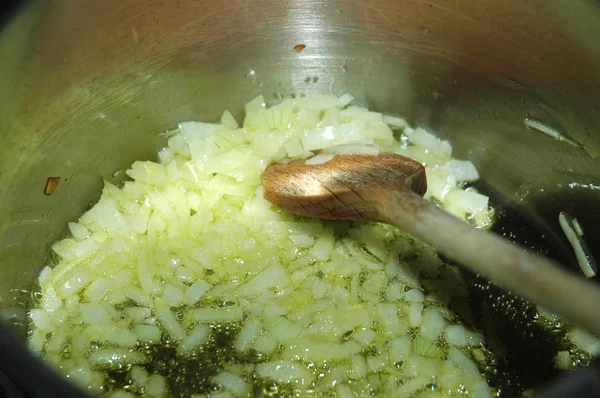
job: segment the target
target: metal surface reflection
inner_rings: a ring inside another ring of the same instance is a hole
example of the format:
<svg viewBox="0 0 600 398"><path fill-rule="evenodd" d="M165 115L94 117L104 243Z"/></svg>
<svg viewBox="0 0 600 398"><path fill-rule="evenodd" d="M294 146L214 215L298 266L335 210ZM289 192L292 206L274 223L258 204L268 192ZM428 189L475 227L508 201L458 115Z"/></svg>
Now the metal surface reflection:
<svg viewBox="0 0 600 398"><path fill-rule="evenodd" d="M244 102L261 92L271 103L283 97L319 92L350 92L368 107L405 116L412 122L429 125L442 136L452 138L458 156L473 159L486 181L509 199L525 188L573 183L592 184L600 181L600 136L594 128L600 124L600 46L600 7L597 2L532 1L522 2L465 0L372 0L249 0L218 3L210 0L150 1L36 1L4 26L0 38L0 137L0 270L0 311L24 337L26 303L21 292L29 292L38 270L47 260L47 244L60 236L64 223L78 216L99 195L103 178L117 183L124 173L113 177L114 170L126 168L134 159L152 159L163 141L157 134L187 119L216 119L225 107L240 115ZM579 148L526 129L523 119L536 119L583 145ZM43 195L47 177L61 177L61 182L53 196ZM307 45L300 53L293 49L298 43Z"/></svg>

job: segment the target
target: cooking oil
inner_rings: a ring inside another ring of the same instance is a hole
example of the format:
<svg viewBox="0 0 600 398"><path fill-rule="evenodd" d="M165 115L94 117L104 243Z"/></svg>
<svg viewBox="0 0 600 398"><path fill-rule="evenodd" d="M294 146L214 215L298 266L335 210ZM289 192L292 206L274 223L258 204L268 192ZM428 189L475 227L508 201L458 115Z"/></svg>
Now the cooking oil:
<svg viewBox="0 0 600 398"><path fill-rule="evenodd" d="M484 331L486 339L496 355L488 358L495 358L496 362L485 367L493 375L490 380L491 385L502 389L502 396L511 397L557 377L559 372L554 365L556 352L570 349L574 367L588 365L590 360L589 356L572 347L566 336L569 325L559 317L553 320L543 317L534 305L463 269L471 290L470 302L483 304L469 307L475 311L474 323ZM561 211L567 212L580 221L585 229L587 243L592 251L600 249L600 213L597 209L600 202L600 190L590 185L575 183L530 191L517 202L508 201L483 181L474 185L483 193L488 196L496 208L496 218L492 231L552 259L576 272L580 273L574 253L560 227L558 216Z"/></svg>
<svg viewBox="0 0 600 398"><path fill-rule="evenodd" d="M570 350L570 359L577 365L587 365L590 357L570 349L566 336L567 324L562 320L549 325L533 305L499 288L477 276L463 271L470 286L470 297L453 299L449 306L465 325L474 325L484 331L488 345L477 348L474 357L481 371L498 397L516 397L524 390L533 388L558 375L554 365L554 357L558 351ZM578 184L557 187L554 191L546 189L533 192L517 203L506 201L483 182L475 187L488 196L496 209L496 220L492 230L506 237L566 265L575 266L575 257L558 224L558 213L565 211L579 219L585 229L590 248L600 247L600 212L595 210L600 200L600 191ZM176 345L167 334L159 344L140 343L136 349L145 354L149 360L142 367L150 374L160 374L165 377L170 394L175 397L217 393L221 387L212 380L224 367L243 366L264 362L269 359L255 351L241 354L235 351L234 344L240 329L240 323L216 323L210 325L212 333L206 342L184 358L177 354ZM287 397L298 396L299 392L290 385L262 379L249 370L241 374L252 387L253 397ZM108 392L122 389L134 395L143 395L144 391L138 390L128 374L130 367L118 366L106 371L108 375L104 390ZM421 279L421 287L427 292L441 290L436 279ZM376 346L368 346L361 354L365 359L382 354ZM235 301L217 297L211 303L220 307L236 306ZM389 375L381 372L365 385L380 386ZM59 354L64 359L70 358L72 342L67 340ZM317 372L323 378L330 372L335 364L326 362ZM410 328L408 335L413 339L419 339L419 328ZM442 337L436 346L442 352L446 352L447 344ZM358 279L359 286L365 284L365 274L361 273ZM359 247L362 255L373 256L365 247ZM419 256L401 259L408 262L418 260ZM39 293L36 288L32 301L39 300ZM353 331L348 331L341 339L349 339ZM399 370L405 365L401 361L394 364ZM427 388L433 390L437 388L434 380ZM92 343L90 350L99 349L98 343ZM379 333L377 325L370 325ZM377 387L369 392L377 394ZM201 305L212 304L203 301Z"/></svg>

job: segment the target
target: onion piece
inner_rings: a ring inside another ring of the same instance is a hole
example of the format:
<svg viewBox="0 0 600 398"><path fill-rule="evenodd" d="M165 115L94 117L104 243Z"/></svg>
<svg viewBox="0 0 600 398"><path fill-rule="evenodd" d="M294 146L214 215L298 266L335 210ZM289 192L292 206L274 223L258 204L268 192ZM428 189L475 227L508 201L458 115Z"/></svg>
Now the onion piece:
<svg viewBox="0 0 600 398"><path fill-rule="evenodd" d="M593 356L600 356L600 339L593 335L579 328L574 328L568 332L567 337L580 349L589 354Z"/></svg>
<svg viewBox="0 0 600 398"><path fill-rule="evenodd" d="M335 157L333 154L329 154L323 153L310 158L305 161L305 164L310 165L318 165L323 164L331 160Z"/></svg>
<svg viewBox="0 0 600 398"><path fill-rule="evenodd" d="M408 315L409 323L411 327L416 327L420 326L422 322L422 318L423 306L421 303L411 303L409 306L408 311Z"/></svg>
<svg viewBox="0 0 600 398"><path fill-rule="evenodd" d="M384 114L383 117L383 122L389 125L393 128L396 129L401 129L401 130L409 126L408 122L403 118L386 114Z"/></svg>
<svg viewBox="0 0 600 398"><path fill-rule="evenodd" d="M481 333L456 329L454 315L444 305L454 296L465 296L464 280L444 266L435 252L392 228L378 224L331 222L301 219L278 210L263 198L260 175L271 162L302 158L311 163L322 163L339 154L401 153L425 164L430 187L426 197L478 227L490 222L492 214L485 197L457 183L477 177L471 162L451 159L451 145L423 129L413 129L402 119L348 104L353 97L326 95L284 100L277 106L267 107L261 95L248 103L242 130L229 111L222 112L221 123L182 122L177 129L167 133L167 147L158 154L159 162L135 162L127 174L135 179L119 188L106 182L100 201L69 228L72 236L54 245L60 261L40 273L41 300L31 313L30 347L89 391L100 394L107 376L94 369L115 369L131 366L132 390L162 397L170 394L166 377L144 371L149 359L134 347L167 342L177 348L177 359L192 360L212 338L211 328L235 329L231 343L236 361L216 370L211 382L222 385L215 397L247 396L251 389L246 374L277 383L291 383L295 391L302 395L316 382L315 394L360 395L373 388L386 396L421 396L429 382L453 391L463 384L471 393L483 396L490 391L483 378L475 381L452 361L439 361L445 353L438 342L443 332L450 346L470 346L484 343ZM402 143L395 140L392 128L403 131ZM449 289L438 289L427 278L445 283ZM321 378L318 373L327 362L327 370ZM62 355L70 340L69 356ZM429 288L426 299L422 286ZM260 362L244 361L254 357Z"/></svg>
<svg viewBox="0 0 600 398"><path fill-rule="evenodd" d="M186 337L186 332L178 322L173 314L170 310L165 303L157 302L156 305L156 313L157 317L160 321L162 326L171 334L174 339L180 340Z"/></svg>
<svg viewBox="0 0 600 398"><path fill-rule="evenodd" d="M481 373L474 362L466 356L463 352L458 349L454 347L450 347L448 352L449 358L454 363L460 368L477 380L482 379Z"/></svg>
<svg viewBox="0 0 600 398"><path fill-rule="evenodd" d="M231 130L236 130L239 126L239 125L229 110L225 110L222 115L220 121L223 126Z"/></svg>
<svg viewBox="0 0 600 398"><path fill-rule="evenodd" d="M209 336L211 331L209 327L205 325L201 324L193 329L179 344L177 348L178 353L183 355L187 353L194 348L202 343Z"/></svg>
<svg viewBox="0 0 600 398"><path fill-rule="evenodd" d="M240 377L230 372L221 372L214 377L215 382L219 383L222 387L231 392L236 396L241 397L247 396L250 390L249 385Z"/></svg>
<svg viewBox="0 0 600 398"><path fill-rule="evenodd" d="M580 268L587 279L595 276L597 272L597 265L595 260L583 239L583 230L577 219L564 212L559 212L559 223L569 242L573 248Z"/></svg>
<svg viewBox="0 0 600 398"><path fill-rule="evenodd" d="M206 323L235 322L243 320L243 310L238 307L233 307L231 308L199 308L190 310L190 317L200 322Z"/></svg>
<svg viewBox="0 0 600 398"><path fill-rule="evenodd" d="M423 318L421 326L420 335L423 338L431 341L435 341L439 336L444 329L446 323L443 316L437 311L433 308L427 308L424 312Z"/></svg>
<svg viewBox="0 0 600 398"><path fill-rule="evenodd" d="M282 361L267 362L256 366L256 371L261 377L273 380L277 382L285 383L304 384L309 382L312 378L312 374L303 366L295 362L280 360Z"/></svg>
<svg viewBox="0 0 600 398"><path fill-rule="evenodd" d="M240 331L235 343L235 347L237 351L244 352L248 350L252 346L254 342L261 332L262 328L262 325L259 319L255 317L248 319L244 322L244 325Z"/></svg>
<svg viewBox="0 0 600 398"><path fill-rule="evenodd" d="M347 155L352 154L373 155L377 155L380 153L381 149L379 145L371 144L360 145L358 144L351 144L347 145L338 145L322 149L322 153L337 154L342 154Z"/></svg>
<svg viewBox="0 0 600 398"><path fill-rule="evenodd" d="M449 174L454 176L458 181L469 182L473 182L479 180L479 174L476 168L472 162L467 160L451 159L441 167L445 169Z"/></svg>
<svg viewBox="0 0 600 398"><path fill-rule="evenodd" d="M123 348L108 348L106 349L101 349L94 352L89 356L91 363L101 366L116 367L119 365L134 364L146 362L146 358L143 354Z"/></svg>
<svg viewBox="0 0 600 398"><path fill-rule="evenodd" d="M266 289L272 288L281 289L289 284L289 279L285 270L280 264L274 264L251 279L237 290L237 294L240 296L250 296L258 294Z"/></svg>

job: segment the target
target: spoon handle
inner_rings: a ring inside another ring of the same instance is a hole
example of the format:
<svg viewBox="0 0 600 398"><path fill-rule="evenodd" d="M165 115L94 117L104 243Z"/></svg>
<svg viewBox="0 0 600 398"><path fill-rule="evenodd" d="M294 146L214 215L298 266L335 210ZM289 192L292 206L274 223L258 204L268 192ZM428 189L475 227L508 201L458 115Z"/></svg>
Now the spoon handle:
<svg viewBox="0 0 600 398"><path fill-rule="evenodd" d="M515 244L510 243L498 235L474 228L417 195L403 190L380 195L379 205L382 221L395 225L415 237L431 245L450 258L506 288L569 319L579 325L600 336L600 288L593 283L569 272L553 261Z"/></svg>

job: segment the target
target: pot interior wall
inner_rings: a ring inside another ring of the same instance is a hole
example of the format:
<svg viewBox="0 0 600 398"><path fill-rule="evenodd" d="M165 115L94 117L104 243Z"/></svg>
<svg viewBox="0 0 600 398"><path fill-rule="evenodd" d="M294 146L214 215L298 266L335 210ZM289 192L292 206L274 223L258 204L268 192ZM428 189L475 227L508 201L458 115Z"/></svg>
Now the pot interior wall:
<svg viewBox="0 0 600 398"><path fill-rule="evenodd" d="M0 82L0 204L0 309L3 319L25 338L26 310L37 272L49 259L48 245L65 233L66 222L79 216L100 194L103 179L115 183L123 181L125 169L136 159L153 159L164 141L158 134L184 120L217 120L225 107L241 118L244 102L261 93L271 102L294 95L328 92L354 94L357 102L377 110L406 116L411 122L426 126L453 142L456 156L473 160L498 201L510 208L527 196L578 183L593 204L600 180L600 136L594 128L600 119L600 49L594 39L600 36L600 11L596 3L549 1L532 1L521 4L502 1L341 1L256 0L218 5L208 0L150 3L146 1L110 2L69 0L61 2L34 2L4 26L0 40L1 73L11 77ZM524 118L536 118L581 144L583 148L571 146L525 127ZM540 228L555 231L557 224L538 207L527 208L527 200L524 205ZM565 263L574 263L564 242L557 238L548 244ZM48 177L62 178L54 195L44 195L43 189ZM531 385L551 374L531 374ZM578 216L586 228L590 213ZM295 44L307 45L300 53L293 49Z"/></svg>

